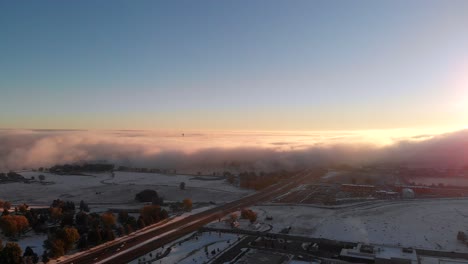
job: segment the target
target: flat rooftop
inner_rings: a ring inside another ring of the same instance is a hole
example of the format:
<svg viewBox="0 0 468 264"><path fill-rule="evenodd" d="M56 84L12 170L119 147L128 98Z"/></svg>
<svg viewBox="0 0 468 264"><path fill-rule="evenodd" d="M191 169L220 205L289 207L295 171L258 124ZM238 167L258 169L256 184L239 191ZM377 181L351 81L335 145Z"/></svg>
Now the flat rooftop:
<svg viewBox="0 0 468 264"><path fill-rule="evenodd" d="M401 259L406 259L410 261L414 264L418 264L418 258L415 250L406 251L401 247L388 246L378 245L370 245L358 244L357 247L350 249L342 249L340 255L344 257L360 259L366 260L385 259L390 259L394 258ZM432 262L427 264L433 264Z"/></svg>

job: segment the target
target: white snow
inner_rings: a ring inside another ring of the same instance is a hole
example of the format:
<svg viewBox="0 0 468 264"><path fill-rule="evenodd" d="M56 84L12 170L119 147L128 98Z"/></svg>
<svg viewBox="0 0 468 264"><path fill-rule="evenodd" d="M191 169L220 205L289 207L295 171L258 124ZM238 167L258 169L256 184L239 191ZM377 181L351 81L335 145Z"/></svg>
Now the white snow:
<svg viewBox="0 0 468 264"><path fill-rule="evenodd" d="M49 205L54 199L71 200L77 202L84 200L89 203L91 208L93 203L106 204L110 205L115 204L122 204L135 203L134 198L136 193L144 189L154 189L168 201L179 201L185 198L190 198L195 202L208 202L212 201L217 203L239 199L252 191L238 188L229 184L224 179L212 180L205 180L186 175L167 175L152 173L120 172L116 172L113 178L110 173L94 174L85 176L77 175L59 175L37 172L27 171L20 174L30 179L33 175L37 181L39 174L45 175L45 182L53 182L53 184L42 184L38 182L28 184L22 183L16 183L0 184L0 199L12 201L15 204L24 203L42 205ZM180 182L186 182L186 190L180 190L179 186ZM211 179L208 176L203 178Z"/></svg>
<svg viewBox="0 0 468 264"><path fill-rule="evenodd" d="M311 206L258 206L251 208L258 213L258 219L263 220L268 215L272 216L273 220L267 222L273 225L272 232L280 232L284 227L292 226L290 234L294 234L347 241L394 245L400 244L404 246L449 251L468 252L468 247L456 239L458 231L468 231L468 199L445 199L437 200L423 200L380 202L375 204L369 203L357 205L352 205L335 209L319 208Z"/></svg>

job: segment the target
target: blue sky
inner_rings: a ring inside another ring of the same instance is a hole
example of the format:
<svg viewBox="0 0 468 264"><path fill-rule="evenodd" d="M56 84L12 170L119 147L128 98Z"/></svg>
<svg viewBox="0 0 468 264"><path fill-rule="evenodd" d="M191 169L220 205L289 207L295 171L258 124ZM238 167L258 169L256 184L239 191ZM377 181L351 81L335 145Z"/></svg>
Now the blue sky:
<svg viewBox="0 0 468 264"><path fill-rule="evenodd" d="M9 128L152 129L309 130L385 129L407 127L445 127L464 126L468 116L468 42L468 1L430 1L415 1L18 1L0 2L0 127Z"/></svg>

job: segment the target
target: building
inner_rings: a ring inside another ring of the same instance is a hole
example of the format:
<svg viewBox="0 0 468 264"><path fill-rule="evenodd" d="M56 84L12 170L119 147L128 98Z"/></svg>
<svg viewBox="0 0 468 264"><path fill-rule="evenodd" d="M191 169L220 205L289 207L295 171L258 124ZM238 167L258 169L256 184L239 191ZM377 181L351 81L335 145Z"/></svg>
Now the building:
<svg viewBox="0 0 468 264"><path fill-rule="evenodd" d="M358 244L357 246L351 249L342 249L340 254L340 258L352 262L366 263L385 264L418 264L418 257L415 250L411 248L404 248L389 246Z"/></svg>

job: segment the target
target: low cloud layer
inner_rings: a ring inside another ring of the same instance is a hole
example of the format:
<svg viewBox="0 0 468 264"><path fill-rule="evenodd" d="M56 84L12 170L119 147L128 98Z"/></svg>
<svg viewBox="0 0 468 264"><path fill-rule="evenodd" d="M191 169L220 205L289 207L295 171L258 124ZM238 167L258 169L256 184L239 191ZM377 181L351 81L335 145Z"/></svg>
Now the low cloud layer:
<svg viewBox="0 0 468 264"><path fill-rule="evenodd" d="M3 130L0 134L0 171L15 170L25 168L35 168L84 161L97 161L104 160L120 165L157 168L175 168L180 170L211 169L223 169L235 165L245 169L271 170L276 169L297 169L323 165L342 164L362 165L374 163L397 163L412 166L437 167L458 167L468 165L468 130L436 135L411 136L404 138L395 139L385 144L378 144L370 138L358 133L266 133L262 132L250 133L206 133L186 133L183 137L180 133L136 131L118 131L96 132L83 131Z"/></svg>

